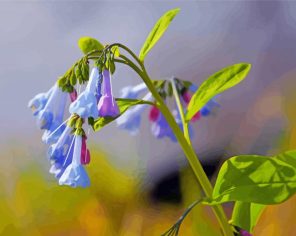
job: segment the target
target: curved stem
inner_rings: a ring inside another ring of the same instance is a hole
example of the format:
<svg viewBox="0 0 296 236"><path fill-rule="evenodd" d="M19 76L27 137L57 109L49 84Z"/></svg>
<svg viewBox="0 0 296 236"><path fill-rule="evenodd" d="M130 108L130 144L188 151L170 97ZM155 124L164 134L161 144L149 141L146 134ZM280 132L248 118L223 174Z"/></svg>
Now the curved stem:
<svg viewBox="0 0 296 236"><path fill-rule="evenodd" d="M174 133L193 171L205 194L207 198L210 198L212 195L213 188L193 148L186 138L178 125L175 120L169 109L155 88L152 81L149 77L146 71L144 64L140 61L141 69L136 66L133 62L124 55L120 55L120 59L121 58L126 61L129 66L140 76L152 94L156 101L158 107L164 116ZM227 218L223 209L221 205L213 205L212 208L217 218L223 232L224 236L233 236L232 229L228 223ZM189 131L187 135L190 140ZM183 117L184 121L186 119Z"/></svg>

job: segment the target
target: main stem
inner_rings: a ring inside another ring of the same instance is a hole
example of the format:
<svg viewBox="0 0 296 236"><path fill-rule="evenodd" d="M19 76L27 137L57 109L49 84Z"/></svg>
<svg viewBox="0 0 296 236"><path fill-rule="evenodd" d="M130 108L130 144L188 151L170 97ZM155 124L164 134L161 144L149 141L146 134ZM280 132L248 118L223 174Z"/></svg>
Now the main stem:
<svg viewBox="0 0 296 236"><path fill-rule="evenodd" d="M185 138L181 130L175 121L175 120L168 108L159 94L152 83L145 70L144 69L143 73L139 74L158 103L158 107L166 119L168 123L172 129L177 139L180 144L189 163L205 194L208 198L212 196L212 190L213 192L212 186L207 176L204 171L202 166L192 147L189 143ZM214 205L212 207L222 229L224 236L233 236L233 233L223 209L220 205Z"/></svg>
<svg viewBox="0 0 296 236"><path fill-rule="evenodd" d="M122 48L128 52L141 67L141 69L133 63L130 59L125 56L121 54L119 57L124 60L116 59L114 61L128 65L137 72L150 91L154 97L160 110L173 131L192 169L204 192L209 199L212 195L212 186L207 176L204 171L202 166L191 144L190 145L190 140L187 123L185 122L184 115L183 117L185 126L187 127L187 133L184 137L183 133L176 122L169 109L166 105L162 98L157 91L154 86L146 71L144 64L138 58L130 49L125 46L121 44L112 44ZM224 235L227 236L233 236L232 229L228 223L227 218L223 209L221 205L214 205L212 207L220 225Z"/></svg>

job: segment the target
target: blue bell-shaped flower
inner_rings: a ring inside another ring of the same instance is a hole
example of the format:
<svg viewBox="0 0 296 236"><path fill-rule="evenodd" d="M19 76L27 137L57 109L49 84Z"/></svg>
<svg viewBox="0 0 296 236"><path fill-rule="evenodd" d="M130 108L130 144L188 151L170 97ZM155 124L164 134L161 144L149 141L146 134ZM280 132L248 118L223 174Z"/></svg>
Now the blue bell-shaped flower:
<svg viewBox="0 0 296 236"><path fill-rule="evenodd" d="M135 135L138 133L140 124L141 122L141 116L144 110L148 105L146 104L140 104L127 110L126 112L116 119L117 127L128 130L131 135ZM144 101L148 101L152 100L152 94L149 92L143 99Z"/></svg>
<svg viewBox="0 0 296 236"><path fill-rule="evenodd" d="M98 116L97 100L97 96L98 90L97 85L99 82L100 77L98 69L96 68L97 67L93 68L89 78L89 81L86 88L70 106L68 111L72 114L76 113L77 114L82 118L94 117L92 118L96 119Z"/></svg>
<svg viewBox="0 0 296 236"><path fill-rule="evenodd" d="M104 70L103 73L103 94L98 103L99 116L104 117L115 117L119 115L119 109L117 104L113 96L112 90L111 79L110 73L109 70Z"/></svg>
<svg viewBox="0 0 296 236"><path fill-rule="evenodd" d="M84 168L81 164L82 136L76 135L75 138L73 154L72 161L70 165L68 165L61 177L60 176L59 183L61 185L67 185L73 187L87 187L90 185L90 181L88 176Z"/></svg>
<svg viewBox="0 0 296 236"><path fill-rule="evenodd" d="M142 93L142 92L147 90L147 85L146 87L145 83L140 83L142 84L139 84L135 86L130 86L124 87L121 91L121 96L119 97L123 98L134 99L138 98L139 94Z"/></svg>

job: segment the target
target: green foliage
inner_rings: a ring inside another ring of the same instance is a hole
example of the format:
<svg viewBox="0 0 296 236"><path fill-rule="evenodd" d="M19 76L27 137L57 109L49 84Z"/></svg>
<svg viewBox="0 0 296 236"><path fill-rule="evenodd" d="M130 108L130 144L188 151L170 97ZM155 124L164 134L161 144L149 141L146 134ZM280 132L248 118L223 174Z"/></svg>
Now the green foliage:
<svg viewBox="0 0 296 236"><path fill-rule="evenodd" d="M88 61L86 57L83 57L78 61L62 76L58 79L58 86L64 91L69 93L73 91L75 86L78 80L78 84L82 84L88 81L89 77L89 66Z"/></svg>
<svg viewBox="0 0 296 236"><path fill-rule="evenodd" d="M148 53L151 49L157 42L162 36L163 34L166 30L171 22L178 13L181 10L178 8L174 9L173 9L165 13L157 22L149 34L144 44L143 45L141 50L139 56L140 61L144 61L145 58Z"/></svg>
<svg viewBox="0 0 296 236"><path fill-rule="evenodd" d="M188 106L188 110L186 116L186 120L189 122L192 118L202 107L208 103L208 101L218 94L236 85L242 81L247 75L251 69L251 65L246 63L239 63L241 64L236 64L226 67L212 75L206 80L202 83L198 90L194 94Z"/></svg>
<svg viewBox="0 0 296 236"><path fill-rule="evenodd" d="M296 151L289 151L273 157L269 157L256 155L245 155L233 157L224 162L221 168L213 191L212 198L209 202L211 204L218 204L231 201L238 201L268 205L269 204L278 204L290 198L296 191Z"/></svg>
<svg viewBox="0 0 296 236"><path fill-rule="evenodd" d="M100 117L97 119L93 121L89 120L90 124L92 124L94 131L98 131L111 122L115 120L125 112L132 106L143 104L145 104L154 105L151 102L142 100L130 99L117 98L116 101L119 108L120 114L116 117Z"/></svg>
<svg viewBox="0 0 296 236"><path fill-rule="evenodd" d="M83 37L79 39L78 44L79 47L84 54L86 54L92 51L97 50L103 50L104 48L104 46L97 40L93 38L89 37Z"/></svg>
<svg viewBox="0 0 296 236"><path fill-rule="evenodd" d="M232 224L239 227L244 229L252 233L254 227L257 223L261 215L261 214L265 208L265 205L247 202L245 202L237 201L235 204L232 215L231 224Z"/></svg>

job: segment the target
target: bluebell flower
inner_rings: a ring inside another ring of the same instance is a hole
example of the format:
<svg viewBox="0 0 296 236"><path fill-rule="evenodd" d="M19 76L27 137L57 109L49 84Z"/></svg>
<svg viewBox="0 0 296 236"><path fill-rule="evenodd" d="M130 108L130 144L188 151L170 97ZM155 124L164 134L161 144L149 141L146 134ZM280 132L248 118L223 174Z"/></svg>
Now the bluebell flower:
<svg viewBox="0 0 296 236"><path fill-rule="evenodd" d="M37 125L38 125L40 129L50 130L52 131L62 124L63 120L65 105L66 105L67 93L63 92L58 86L59 85L55 84L46 103L43 108L38 113L36 117Z"/></svg>
<svg viewBox="0 0 296 236"><path fill-rule="evenodd" d="M104 70L103 73L103 95L100 99L98 104L99 116L104 117L109 117L107 116L114 117L115 117L119 115L119 109L117 104L113 96L112 90L111 79L110 73L109 70Z"/></svg>
<svg viewBox="0 0 296 236"><path fill-rule="evenodd" d="M146 104L140 104L142 105L137 105L134 107L129 109L122 115L118 118L116 119L117 127L128 130L131 135L135 135L139 132L139 128L141 121L141 115L146 107L149 106ZM150 93L149 93L142 99L149 102L152 98L152 94Z"/></svg>
<svg viewBox="0 0 296 236"><path fill-rule="evenodd" d="M134 99L138 98L139 94L142 93L142 92L147 90L147 87L145 83L140 83L142 84L139 84L135 86L130 86L124 87L121 91L121 96L119 97L123 98Z"/></svg>
<svg viewBox="0 0 296 236"><path fill-rule="evenodd" d="M154 136L159 139L162 138L166 137L170 138L173 142L176 142L177 140L171 128L167 122L164 116L160 113L157 120L151 124L151 131Z"/></svg>
<svg viewBox="0 0 296 236"><path fill-rule="evenodd" d="M28 106L32 111L34 116L36 116L39 112L40 111L44 108L53 90L54 85L48 92L44 93L40 93L38 94L33 98L29 101Z"/></svg>
<svg viewBox="0 0 296 236"><path fill-rule="evenodd" d="M87 187L90 185L90 181L88 176L84 168L81 164L81 160L82 142L82 136L75 136L75 140L74 145L72 160L71 164L69 164L61 176L59 180L59 184L62 185L68 185L72 187Z"/></svg>
<svg viewBox="0 0 296 236"><path fill-rule="evenodd" d="M60 136L63 132L66 127L66 123L67 121L63 122L65 123L59 124L59 122L54 122L50 127L48 130L45 130L42 136L42 141L47 144L52 144L57 142Z"/></svg>
<svg viewBox="0 0 296 236"><path fill-rule="evenodd" d="M94 117L92 118L96 119L98 116L97 99L96 94L97 84L100 78L98 69L96 68L97 67L93 68L89 78L89 81L86 88L78 97L75 101L70 104L69 111L72 114L76 113L77 114L82 118Z"/></svg>
<svg viewBox="0 0 296 236"><path fill-rule="evenodd" d="M57 142L49 146L48 153L47 151L48 157L49 159L52 164L52 168L51 168L50 172L54 174L55 174L57 178L59 174L62 175L61 171L66 168L64 164L66 164L70 165L69 160L67 164L66 161L66 157L69 156L70 148L74 137L71 133L72 128L68 126L66 126L66 127L60 136Z"/></svg>

